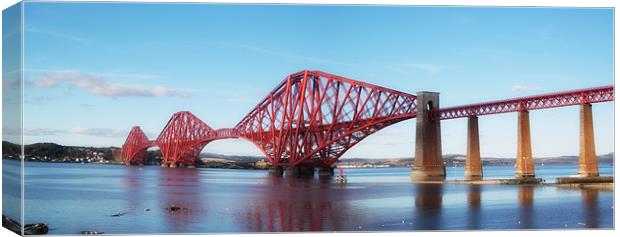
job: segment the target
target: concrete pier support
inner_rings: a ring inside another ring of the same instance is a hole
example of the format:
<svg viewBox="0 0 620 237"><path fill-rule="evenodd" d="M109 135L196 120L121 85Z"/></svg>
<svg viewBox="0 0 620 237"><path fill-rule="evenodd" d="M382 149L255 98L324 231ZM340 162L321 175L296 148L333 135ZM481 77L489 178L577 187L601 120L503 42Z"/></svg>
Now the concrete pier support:
<svg viewBox="0 0 620 237"><path fill-rule="evenodd" d="M278 166L274 167L270 167L268 171L269 173L269 175L276 176L282 176L284 172L284 170L282 166Z"/></svg>
<svg viewBox="0 0 620 237"><path fill-rule="evenodd" d="M592 111L592 105L588 103L581 105L580 110L580 148L579 165L578 174L582 176L590 177L595 176L599 176L598 166L597 161L595 149L594 136L593 126Z"/></svg>
<svg viewBox="0 0 620 237"><path fill-rule="evenodd" d="M523 110L518 112L518 133L516 165L516 172L515 176L519 179L526 178L535 177L534 162L532 155L531 138L530 134L529 111Z"/></svg>
<svg viewBox="0 0 620 237"><path fill-rule="evenodd" d="M299 175L299 171L298 167L288 167L284 169L285 174L287 177L291 177L295 176L295 177Z"/></svg>
<svg viewBox="0 0 620 237"><path fill-rule="evenodd" d="M480 155L479 134L478 125L478 116L472 116L468 118L467 149L467 154L465 168L465 180L481 180L483 175L481 158Z"/></svg>
<svg viewBox="0 0 620 237"><path fill-rule="evenodd" d="M445 179L445 169L442 155L441 142L440 120L432 120L430 116L431 110L439 109L439 93L431 92L418 92L416 101L417 105L416 126L415 158L412 169L411 176L412 180L441 180Z"/></svg>
<svg viewBox="0 0 620 237"><path fill-rule="evenodd" d="M161 167L167 167L170 166L166 163L163 163L162 162Z"/></svg>
<svg viewBox="0 0 620 237"><path fill-rule="evenodd" d="M177 166L177 164L173 162L174 163L170 163L169 168L176 168Z"/></svg>
<svg viewBox="0 0 620 237"><path fill-rule="evenodd" d="M299 177L313 177L315 172L315 168L314 167L300 166L299 169Z"/></svg>
<svg viewBox="0 0 620 237"><path fill-rule="evenodd" d="M321 167L318 169L318 173L320 178L333 177L334 175L334 168L332 167Z"/></svg>
<svg viewBox="0 0 620 237"><path fill-rule="evenodd" d="M313 177L314 175L314 167L298 166L296 167L290 167L285 169L286 176L291 177Z"/></svg>

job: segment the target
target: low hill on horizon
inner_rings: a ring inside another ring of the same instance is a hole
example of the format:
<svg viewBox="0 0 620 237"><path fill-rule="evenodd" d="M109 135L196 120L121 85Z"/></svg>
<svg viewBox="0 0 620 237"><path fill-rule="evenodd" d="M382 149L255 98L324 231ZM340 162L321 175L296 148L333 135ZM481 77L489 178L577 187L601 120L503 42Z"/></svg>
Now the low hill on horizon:
<svg viewBox="0 0 620 237"><path fill-rule="evenodd" d="M35 143L24 146L26 157L50 157L59 158L68 157L85 156L93 152L99 152L103 153L106 160L113 160L113 150L119 147L93 147L71 146L66 146L53 143ZM215 158L240 162L255 162L266 158L263 156L228 155L208 152L204 152L199 155L199 159L206 158ZM556 164L570 164L578 162L578 155L565 155L556 157L535 157L535 163ZM341 158L338 162L365 162L370 163L384 161L391 161L412 162L414 157L404 157L402 158ZM16 159L20 153L20 146L3 140L2 147L2 153L3 157ZM514 158L496 157L482 157L484 163L514 163ZM442 156L447 163L456 163L465 161L466 156L461 154L446 154ZM599 163L606 163L613 164L615 154L613 152L605 154L597 155ZM157 150L148 152L150 156L154 157L161 154Z"/></svg>

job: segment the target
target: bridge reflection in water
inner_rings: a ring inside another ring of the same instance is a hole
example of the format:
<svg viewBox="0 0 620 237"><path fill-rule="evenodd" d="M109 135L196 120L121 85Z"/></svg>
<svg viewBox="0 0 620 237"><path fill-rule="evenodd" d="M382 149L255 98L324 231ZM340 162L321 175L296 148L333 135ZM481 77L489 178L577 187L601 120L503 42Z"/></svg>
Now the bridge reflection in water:
<svg viewBox="0 0 620 237"><path fill-rule="evenodd" d="M161 199L160 203L164 204L165 208L158 210L164 212L166 224L173 228L173 232L182 233L187 230L189 225L206 221L204 213L209 209L205 207L204 194L200 189L201 188L199 180L200 176L197 170L191 169L180 169L178 170L162 169L162 175L159 179L159 183L161 194L159 197ZM178 210L172 208L179 208Z"/></svg>
<svg viewBox="0 0 620 237"><path fill-rule="evenodd" d="M472 185L468 187L467 201L468 205L467 216L467 225L468 229L480 229L481 207L481 201L482 185Z"/></svg>
<svg viewBox="0 0 620 237"><path fill-rule="evenodd" d="M531 186L520 186L518 192L518 197L520 205L519 212L519 220L516 222L519 224L518 228L529 229L535 228L535 224L536 222L534 212L535 211L534 207L534 188Z"/></svg>
<svg viewBox="0 0 620 237"><path fill-rule="evenodd" d="M441 216L442 208L442 199L443 185L437 184L421 184L416 186L415 201L415 208L413 221L415 229L432 230L437 230L442 228L442 220Z"/></svg>
<svg viewBox="0 0 620 237"><path fill-rule="evenodd" d="M609 228L607 212L600 202L607 203L610 192L602 193L598 190L580 190L543 186L425 184L401 183L358 183L338 184L332 179L309 179L275 176L270 176L262 172L255 172L246 177L238 174L249 171L236 171L204 169L161 169L150 166L147 173L137 168L126 170L125 180L126 204L128 210L138 210L130 217L137 222L129 225L140 229L163 233L254 232L352 231L431 230L523 229ZM172 205L182 209L175 211L165 210ZM145 208L151 208L150 212L141 210Z"/></svg>
<svg viewBox="0 0 620 237"><path fill-rule="evenodd" d="M332 180L323 180L288 178L269 176L271 183L264 191L273 195L266 199L258 198L247 204L244 215L247 231L265 232L290 232L313 231L339 230L345 226L351 226L362 221L357 218L363 213L355 213L354 209L347 205L346 201L353 198L347 196L344 186L334 186Z"/></svg>
<svg viewBox="0 0 620 237"><path fill-rule="evenodd" d="M600 206L599 205L599 191L590 189L582 189L581 193L583 205L582 210L583 210L584 224L586 228L599 228L599 214L600 216L599 210Z"/></svg>

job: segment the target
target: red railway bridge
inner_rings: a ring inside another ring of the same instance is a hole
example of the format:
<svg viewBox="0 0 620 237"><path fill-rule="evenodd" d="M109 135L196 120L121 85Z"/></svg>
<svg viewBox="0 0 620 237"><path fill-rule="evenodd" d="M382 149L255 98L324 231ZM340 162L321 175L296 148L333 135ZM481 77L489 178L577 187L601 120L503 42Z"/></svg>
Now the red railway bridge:
<svg viewBox="0 0 620 237"><path fill-rule="evenodd" d="M250 141L262 152L271 165L270 172L281 175L285 169L295 174L313 173L318 166L320 175L333 175L332 165L349 149L370 135L388 126L409 119L416 118L416 140L415 157L412 173L413 179L432 179L445 177L445 169L442 156L440 122L445 119L468 118L468 134L466 168L466 179L482 178L477 116L513 112L518 112L518 136L516 170L517 178L533 177L535 173L532 154L528 111L566 106L580 106L580 152L578 173L585 176L599 176L595 152L591 107L593 103L614 101L614 86L599 87L446 108L439 108L439 94L434 92L419 92L414 95L319 71L306 70L288 76L232 128L213 129L190 112L184 111L175 113L155 140L150 140L138 126L132 128L122 148L122 156L126 164L143 164L146 150L151 147L159 147L163 157L163 167L192 166L202 149L209 143L216 140L234 138Z"/></svg>

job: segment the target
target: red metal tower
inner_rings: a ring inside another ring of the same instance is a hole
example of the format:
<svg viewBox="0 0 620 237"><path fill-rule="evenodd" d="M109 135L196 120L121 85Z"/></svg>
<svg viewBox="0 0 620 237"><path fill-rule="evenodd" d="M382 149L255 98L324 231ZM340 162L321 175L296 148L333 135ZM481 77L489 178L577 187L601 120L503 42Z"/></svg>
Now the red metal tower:
<svg viewBox="0 0 620 237"><path fill-rule="evenodd" d="M160 149L164 158L163 163L174 167L179 164L186 165L193 165L200 152L208 142L212 140L216 134L214 130L190 112L186 111L182 111L174 114L162 131L156 140L156 142Z"/></svg>
<svg viewBox="0 0 620 237"><path fill-rule="evenodd" d="M125 142L122 147L122 152L123 160L125 164L143 164L144 160L144 156L146 151L152 144L152 143L147 137L144 133L139 126L134 126L131 130Z"/></svg>

